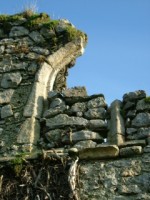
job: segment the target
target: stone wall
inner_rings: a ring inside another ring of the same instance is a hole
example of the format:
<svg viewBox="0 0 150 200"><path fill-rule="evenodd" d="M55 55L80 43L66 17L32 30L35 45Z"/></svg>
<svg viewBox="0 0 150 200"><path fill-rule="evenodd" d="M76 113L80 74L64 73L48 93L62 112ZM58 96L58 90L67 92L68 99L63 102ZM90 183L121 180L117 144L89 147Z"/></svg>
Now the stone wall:
<svg viewBox="0 0 150 200"><path fill-rule="evenodd" d="M146 200L150 200L150 99L145 92L141 90L125 94L122 100L116 100L108 107L103 94L88 96L85 87L77 87L70 89L66 89L66 82L67 70L75 64L75 59L83 53L83 49L86 44L86 35L75 29L72 24L65 20L60 20L56 21L52 20L45 14L38 14L30 16L24 13L11 16L0 16L0 83L0 161L3 162L17 158L23 154L25 159L38 159L39 154L43 155L43 159L55 157L61 161L64 167L63 158L69 158L71 163L69 166L68 180L72 193L71 198L85 200L138 200L142 199ZM0 186L2 186L2 181L3 175L0 175Z"/></svg>
<svg viewBox="0 0 150 200"><path fill-rule="evenodd" d="M44 109L46 109L48 91L52 90L54 85L58 85L56 89L61 89L66 87L66 70L74 64L76 58L81 54L86 43L84 34L74 28L72 24L66 20L51 20L49 16L45 13L28 15L28 13L21 13L12 16L0 15L0 54L1 52L0 59L0 152L1 156L14 155L19 151L30 151L37 146L37 142L40 136L40 125L39 121ZM58 75L60 71L62 79L58 80ZM55 84L55 78L57 83Z"/></svg>

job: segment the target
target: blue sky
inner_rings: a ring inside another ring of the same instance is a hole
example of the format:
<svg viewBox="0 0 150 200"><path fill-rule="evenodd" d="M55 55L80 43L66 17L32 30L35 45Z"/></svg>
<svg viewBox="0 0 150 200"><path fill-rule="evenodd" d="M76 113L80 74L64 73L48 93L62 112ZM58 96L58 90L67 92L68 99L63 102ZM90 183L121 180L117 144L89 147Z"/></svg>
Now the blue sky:
<svg viewBox="0 0 150 200"><path fill-rule="evenodd" d="M53 19L65 18L69 20L79 29L87 33L88 37L88 44L82 57L78 58L75 66L69 71L68 81L68 87L79 86L86 86L89 95L99 93L104 93L108 105L115 99L119 99L121 100L124 93L141 89L145 90L149 96L150 94L150 0L70 0L26 0L1 0L0 13L3 14L13 14L22 11L25 5L36 2L38 12L47 12Z"/></svg>

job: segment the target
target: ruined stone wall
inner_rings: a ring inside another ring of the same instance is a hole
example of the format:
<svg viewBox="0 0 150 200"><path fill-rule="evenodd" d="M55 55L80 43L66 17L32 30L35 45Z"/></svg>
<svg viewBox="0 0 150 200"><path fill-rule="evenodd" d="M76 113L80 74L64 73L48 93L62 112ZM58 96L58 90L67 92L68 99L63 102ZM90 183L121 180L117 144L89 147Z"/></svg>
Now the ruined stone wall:
<svg viewBox="0 0 150 200"><path fill-rule="evenodd" d="M39 154L43 156L43 159L56 157L61 163L64 168L64 158L69 158L71 163L69 166L68 180L74 199L89 200L138 200L142 199L146 200L150 200L150 109L150 99L145 92L141 90L125 94L122 100L116 100L108 107L107 103L103 94L88 96L84 87L66 89L66 83L67 69L75 64L75 59L83 53L83 49L86 43L86 36L82 33L78 31L66 20L53 21L45 14L39 14L28 16L25 13L12 16L0 16L0 114L0 161L2 162L14 159L19 156L24 155L24 159L34 158L38 159ZM3 174L0 177L0 192L3 185Z"/></svg>
<svg viewBox="0 0 150 200"><path fill-rule="evenodd" d="M16 155L18 151L30 152L32 150L37 147L37 142L40 136L40 118L47 106L47 96L49 91L52 90L56 79L57 84L56 90L63 90L66 86L66 73L68 68L74 65L75 59L81 54L86 43L84 34L74 28L72 24L66 20L51 20L49 16L45 13L28 15L28 13L21 13L11 16L1 15L0 20L0 99L0 157L4 157ZM59 81L58 77L59 71L62 78Z"/></svg>

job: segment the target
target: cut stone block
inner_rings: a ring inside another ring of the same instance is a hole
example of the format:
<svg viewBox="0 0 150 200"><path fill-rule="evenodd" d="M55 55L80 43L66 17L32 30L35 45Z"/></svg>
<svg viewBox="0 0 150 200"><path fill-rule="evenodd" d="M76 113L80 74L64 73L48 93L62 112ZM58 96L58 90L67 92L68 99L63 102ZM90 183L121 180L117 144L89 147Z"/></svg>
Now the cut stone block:
<svg viewBox="0 0 150 200"><path fill-rule="evenodd" d="M101 146L94 148L89 148L79 151L79 158L82 159L88 160L93 159L97 159L112 158L117 157L119 154L119 148L115 145L101 145Z"/></svg>

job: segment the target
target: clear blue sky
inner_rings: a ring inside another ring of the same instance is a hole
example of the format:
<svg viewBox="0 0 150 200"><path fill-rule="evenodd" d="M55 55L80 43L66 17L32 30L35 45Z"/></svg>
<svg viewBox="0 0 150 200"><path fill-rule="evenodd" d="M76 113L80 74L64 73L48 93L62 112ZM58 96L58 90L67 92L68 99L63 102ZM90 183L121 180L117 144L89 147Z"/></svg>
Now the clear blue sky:
<svg viewBox="0 0 150 200"><path fill-rule="evenodd" d="M79 29L87 33L89 40L84 55L77 59L76 65L69 72L68 83L68 87L79 86L86 86L89 95L97 93L103 93L108 104L115 99L121 99L124 93L141 89L145 90L149 96L150 94L150 0L70 0L37 0L38 12L46 12L55 19L64 18L68 19ZM22 10L24 6L35 1L23 0L1 0L0 13L3 14L13 14Z"/></svg>

